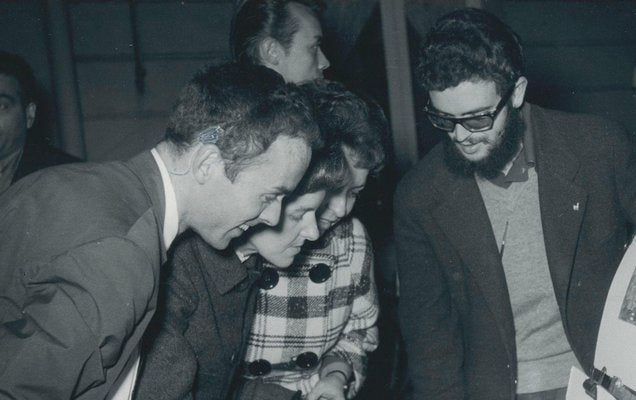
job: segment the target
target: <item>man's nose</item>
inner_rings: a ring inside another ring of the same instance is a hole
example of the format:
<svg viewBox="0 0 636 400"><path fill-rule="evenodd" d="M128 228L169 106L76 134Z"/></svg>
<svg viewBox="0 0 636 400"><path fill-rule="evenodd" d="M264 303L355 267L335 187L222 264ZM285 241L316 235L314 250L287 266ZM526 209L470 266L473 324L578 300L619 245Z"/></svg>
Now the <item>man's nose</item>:
<svg viewBox="0 0 636 400"><path fill-rule="evenodd" d="M329 61L320 48L319 51L318 58L319 56L318 63L318 68L322 71L326 69L330 66L330 62Z"/></svg>
<svg viewBox="0 0 636 400"><path fill-rule="evenodd" d="M469 137L472 135L472 132L463 127L460 123L455 123L455 126L453 132L452 130L453 139L457 142L463 142Z"/></svg>
<svg viewBox="0 0 636 400"><path fill-rule="evenodd" d="M263 210L259 216L260 220L265 224L271 226L275 226L279 223L281 214L282 204L281 200L277 200L271 203Z"/></svg>

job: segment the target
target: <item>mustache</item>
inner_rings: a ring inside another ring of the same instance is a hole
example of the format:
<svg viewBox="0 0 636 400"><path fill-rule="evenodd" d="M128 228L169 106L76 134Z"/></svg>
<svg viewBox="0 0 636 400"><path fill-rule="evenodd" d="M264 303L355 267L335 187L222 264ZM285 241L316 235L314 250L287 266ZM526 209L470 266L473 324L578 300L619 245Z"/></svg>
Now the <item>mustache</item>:
<svg viewBox="0 0 636 400"><path fill-rule="evenodd" d="M517 151L522 140L525 125L519 109L514 109L511 107L506 118L500 142L490 150L490 152L484 159L477 161L470 161L461 153L457 146L467 142L472 144L476 144L480 142L487 142L486 138L471 141L469 136L464 142L457 142L446 136L443 142L445 163L452 172L462 177L470 177L476 174L486 179L491 179L495 178L509 161L513 158Z"/></svg>

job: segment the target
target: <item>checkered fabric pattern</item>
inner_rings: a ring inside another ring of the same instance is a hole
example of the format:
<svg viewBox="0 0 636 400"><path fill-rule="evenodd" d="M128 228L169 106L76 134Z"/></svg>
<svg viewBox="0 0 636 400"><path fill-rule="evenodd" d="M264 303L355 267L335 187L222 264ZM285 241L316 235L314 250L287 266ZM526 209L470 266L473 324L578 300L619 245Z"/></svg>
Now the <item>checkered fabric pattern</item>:
<svg viewBox="0 0 636 400"><path fill-rule="evenodd" d="M292 266L285 270L279 270L280 279L276 287L269 290L259 290L256 315L249 337L245 361L249 362L263 358L273 364L290 361L303 352L314 352L320 358L329 355L336 355L353 366L354 379L347 394L348 399L355 395L366 377L367 353L375 350L378 344L378 333L376 323L379 309L373 271L373 252L369 238L362 224L357 219L350 219L342 222L317 245L303 251ZM310 371L273 371L262 379L267 382L272 382L293 390L301 390L305 396L318 383L320 366ZM332 275L327 281L320 283L311 282L309 272L314 265L326 263L331 269Z"/></svg>

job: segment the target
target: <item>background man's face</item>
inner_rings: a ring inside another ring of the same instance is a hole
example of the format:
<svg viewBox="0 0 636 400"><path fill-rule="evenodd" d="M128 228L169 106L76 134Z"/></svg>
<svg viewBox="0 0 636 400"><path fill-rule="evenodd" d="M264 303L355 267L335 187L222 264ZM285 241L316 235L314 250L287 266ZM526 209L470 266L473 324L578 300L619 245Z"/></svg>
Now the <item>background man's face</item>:
<svg viewBox="0 0 636 400"><path fill-rule="evenodd" d="M457 118L470 116L481 112L494 110L501 98L497 92L495 83L491 81L464 81L457 86L441 91L429 91L431 105L441 114ZM506 106L497 116L491 129L483 132L470 132L460 124L456 124L454 130L448 133L451 140L461 155L470 162L478 162L484 160L500 145L505 126L506 116L509 110Z"/></svg>
<svg viewBox="0 0 636 400"><path fill-rule="evenodd" d="M308 7L297 3L292 2L288 6L291 14L298 24L298 31L294 34L290 48L286 50L276 69L282 75L286 82L297 83L316 79L322 77L322 71L329 67L329 62L323 53L320 47L322 36L322 30L319 21Z"/></svg>
<svg viewBox="0 0 636 400"><path fill-rule="evenodd" d="M23 146L26 135L27 129L31 127L35 114L35 105L31 102L25 107L22 103L20 89L18 82L14 77L2 74L0 74L0 158L20 149Z"/></svg>
<svg viewBox="0 0 636 400"><path fill-rule="evenodd" d="M295 257L300 251L305 241L312 241L318 239L319 235L316 218L316 211L325 197L325 190L306 194L297 197L285 204L280 223L274 227L266 227L262 226L254 228L254 232L250 233L249 244L255 248L257 252L276 267L285 268L292 264Z"/></svg>
<svg viewBox="0 0 636 400"><path fill-rule="evenodd" d="M188 225L210 244L217 249L224 249L232 239L239 236L249 227L262 223L273 226L279 223L281 211L281 204L284 196L292 191L299 182L308 166L311 156L311 150L303 139L281 136L272 143L267 151L251 160L249 165L240 171L233 182L226 177L222 167L218 167L217 179L207 181L196 195L195 203L188 216Z"/></svg>

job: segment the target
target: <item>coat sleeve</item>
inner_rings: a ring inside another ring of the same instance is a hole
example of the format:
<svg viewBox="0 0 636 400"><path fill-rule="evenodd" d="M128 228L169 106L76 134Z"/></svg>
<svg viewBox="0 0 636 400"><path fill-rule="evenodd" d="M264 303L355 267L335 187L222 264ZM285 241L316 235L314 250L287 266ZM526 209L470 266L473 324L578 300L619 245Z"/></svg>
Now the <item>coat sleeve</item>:
<svg viewBox="0 0 636 400"><path fill-rule="evenodd" d="M417 192L424 189L418 185L405 186L403 181L395 196L394 213L394 234L399 282L399 303L398 308L401 331L407 356L409 387L409 399L433 398L438 399L464 399L464 394L462 369L463 351L457 312L451 301L448 284L431 242L423 228L421 204Z"/></svg>
<svg viewBox="0 0 636 400"><path fill-rule="evenodd" d="M345 326L334 348L328 352L325 356L335 356L345 361L352 366L354 375L353 381L347 394L348 399L354 397L366 379L367 372L368 354L376 349L378 345L378 329L376 325L379 311L378 299L373 270L374 258L370 239L361 223L354 219L353 228L353 241L350 267L352 271L354 297L350 314Z"/></svg>
<svg viewBox="0 0 636 400"><path fill-rule="evenodd" d="M45 263L17 268L5 293L0 294L0 398L33 398L66 399L78 396L93 388L104 393L108 388L99 388L106 380L109 370L122 367L137 344L130 338L140 336L140 330L135 330L148 311L155 286L156 267L143 251L132 242L124 238L105 238L76 248Z"/></svg>
<svg viewBox="0 0 636 400"><path fill-rule="evenodd" d="M189 320L196 310L199 300L198 294L191 278L197 272L192 263L176 255L164 268L165 277L160 288L158 310L145 338L142 353L143 366L135 390L135 399L186 399L191 398L197 370L197 361L193 350L185 335L189 325Z"/></svg>

